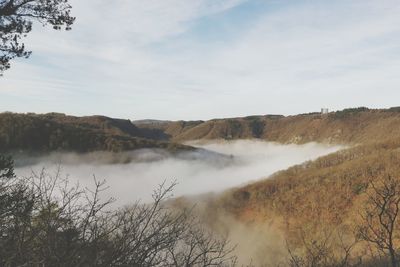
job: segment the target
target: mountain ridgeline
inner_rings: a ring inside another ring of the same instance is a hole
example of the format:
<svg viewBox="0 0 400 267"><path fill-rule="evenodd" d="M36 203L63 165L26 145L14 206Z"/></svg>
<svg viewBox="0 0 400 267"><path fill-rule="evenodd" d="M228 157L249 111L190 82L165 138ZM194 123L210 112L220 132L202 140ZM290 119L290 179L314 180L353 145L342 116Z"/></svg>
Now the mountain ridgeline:
<svg viewBox="0 0 400 267"><path fill-rule="evenodd" d="M380 109L354 108L325 114L317 113L313 113L290 116L275 115L253 116L239 118L221 119L217 119L206 121L189 121L137 123L137 126L143 129L162 131L164 137L176 142L182 142L191 140L210 139L247 139L258 138L263 140L284 143L292 143L301 144L309 142L318 142L336 144L355 144L369 142L377 140L396 138L400 138L400 108Z"/></svg>
<svg viewBox="0 0 400 267"><path fill-rule="evenodd" d="M114 119L102 116L76 117L57 113L41 114L18 114L5 112L0 114L0 152L10 152L14 151L33 152L68 151L80 152L101 151L110 151L115 152L131 150L143 148L160 148L172 151L191 150L194 148L187 146L160 140L165 139L161 131L149 129L140 129L133 124L128 120L118 119Z"/></svg>
<svg viewBox="0 0 400 267"><path fill-rule="evenodd" d="M98 116L75 117L57 113L39 114L32 114L0 113L0 148L2 152L13 151L73 151L78 152L101 151L111 151L115 152L146 148L160 148L172 151L191 150L195 148L181 144L187 141L194 140L229 139L251 139L256 138L268 141L302 144L309 142L319 142L335 144L353 144L368 143L384 139L400 138L400 108L380 109L354 108L326 114L313 113L290 116L275 115L251 116L241 118L215 119L207 121L160 121L154 120L134 121Z"/></svg>

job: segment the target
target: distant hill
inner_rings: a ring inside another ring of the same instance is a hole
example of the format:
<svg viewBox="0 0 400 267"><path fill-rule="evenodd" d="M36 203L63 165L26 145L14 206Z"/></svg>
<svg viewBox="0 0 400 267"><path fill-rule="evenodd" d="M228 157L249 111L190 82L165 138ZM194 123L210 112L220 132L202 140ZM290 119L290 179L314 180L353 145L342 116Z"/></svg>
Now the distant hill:
<svg viewBox="0 0 400 267"><path fill-rule="evenodd" d="M17 151L32 151L36 152L57 151L70 151L81 152L96 151L100 150L105 151L120 151L137 149L142 148L163 148L171 151L184 150L191 150L191 147L174 143L163 141L167 139L162 131L155 129L141 129L137 127L128 120L110 118L103 116L76 117L58 113L40 114L28 114L0 113L0 152Z"/></svg>
<svg viewBox="0 0 400 267"><path fill-rule="evenodd" d="M337 144L351 144L368 142L394 138L400 138L400 108L380 109L371 109L361 108L347 109L327 114L314 113L291 116L274 115L254 116L239 118L219 119L215 119L207 121L181 121L158 124L140 124L141 129L157 130L161 131L172 140L176 142L181 142L190 140L209 139L246 139L257 138L269 141L274 141L284 143L295 143L300 144L314 141Z"/></svg>
<svg viewBox="0 0 400 267"><path fill-rule="evenodd" d="M132 121L133 124L138 125L162 125L167 124L172 122L173 121L158 120L150 119L146 119L144 120L136 120Z"/></svg>
<svg viewBox="0 0 400 267"><path fill-rule="evenodd" d="M283 143L295 143L320 142L336 144L361 144L400 138L400 108L380 109L354 108L326 114L315 113L303 114L293 116L269 115L251 116L239 118L215 119L207 121L170 121L148 120L134 121L97 116L76 117L58 113L38 114L32 114L0 113L0 151L24 150L29 151L52 151L56 150L81 152L101 150L108 151L121 151L142 148L164 148L171 150L191 149L179 143L191 140L232 139L248 139L255 138Z"/></svg>

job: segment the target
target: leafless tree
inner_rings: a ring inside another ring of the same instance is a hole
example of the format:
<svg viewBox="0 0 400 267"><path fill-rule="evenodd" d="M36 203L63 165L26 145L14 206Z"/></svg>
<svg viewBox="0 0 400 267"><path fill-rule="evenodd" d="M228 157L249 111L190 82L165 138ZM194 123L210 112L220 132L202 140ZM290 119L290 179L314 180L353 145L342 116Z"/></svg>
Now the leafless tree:
<svg viewBox="0 0 400 267"><path fill-rule="evenodd" d="M165 202L171 197L174 184L169 186L161 185L154 191L152 203L138 203L118 209L111 208L112 199L102 200L101 193L107 189L105 183L94 178L94 189L82 188L77 184L70 184L68 177L62 176L59 168L53 175L43 170L39 173L33 173L30 177L22 179L12 175L10 179L16 182L9 183L7 188L0 187L0 210L4 216L0 220L0 266L7 266L234 266L237 258L232 255L234 247L230 246L226 238L216 236L201 225L190 209L176 209Z"/></svg>
<svg viewBox="0 0 400 267"><path fill-rule="evenodd" d="M375 245L378 250L384 254L389 256L391 267L399 267L398 250L399 241L398 226L400 202L400 181L390 175L386 175L381 179L369 182L369 189L367 192L368 197L365 209L361 216L364 224L359 227L358 231L359 235L362 239Z"/></svg>
<svg viewBox="0 0 400 267"><path fill-rule="evenodd" d="M361 262L361 258L355 259L352 255L352 251L358 242L358 240L352 235L347 233L346 227L336 227L338 228L327 230L321 230L317 236L315 232L311 233L307 233L301 229L299 230L300 242L299 249L293 249L287 240L286 245L289 257L287 265L293 267L313 267L324 266L339 267L360 266Z"/></svg>

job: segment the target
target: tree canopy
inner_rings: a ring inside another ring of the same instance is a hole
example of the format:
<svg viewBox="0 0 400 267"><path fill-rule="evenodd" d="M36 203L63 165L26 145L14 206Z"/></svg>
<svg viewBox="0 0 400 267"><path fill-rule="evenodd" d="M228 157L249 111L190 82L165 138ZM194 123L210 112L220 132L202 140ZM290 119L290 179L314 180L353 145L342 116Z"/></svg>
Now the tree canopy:
<svg viewBox="0 0 400 267"><path fill-rule="evenodd" d="M31 52L32 51L26 50L25 45L22 40L32 29L32 25L35 21L41 23L43 26L50 25L56 30L62 30L60 29L70 30L75 18L70 15L71 7L67 0L0 0L0 75L6 70L10 68L10 61L15 58L21 57L26 58L30 56Z"/></svg>

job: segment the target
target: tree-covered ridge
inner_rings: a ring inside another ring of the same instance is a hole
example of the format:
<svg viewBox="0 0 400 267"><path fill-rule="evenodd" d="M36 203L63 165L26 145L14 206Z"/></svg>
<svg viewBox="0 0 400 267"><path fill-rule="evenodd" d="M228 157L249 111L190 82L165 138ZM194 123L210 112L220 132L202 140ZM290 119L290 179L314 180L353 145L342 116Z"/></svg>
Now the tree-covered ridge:
<svg viewBox="0 0 400 267"><path fill-rule="evenodd" d="M128 120L113 119L101 116L83 117L78 117L68 116L61 114L46 114L42 115L30 114L0 113L0 151L25 151L29 152L68 151L84 152L101 150L114 152L144 148L164 148L170 150L184 150L192 148L186 146L157 140L158 139L157 132L148 130L142 131L134 125Z"/></svg>
<svg viewBox="0 0 400 267"><path fill-rule="evenodd" d="M165 148L173 150L186 149L183 145L174 144L190 140L209 139L246 139L257 138L263 140L284 143L296 143L319 142L337 144L363 144L389 139L400 138L400 115L398 108L380 109L355 108L334 112L327 114L314 113L291 116L269 115L224 119L217 119L206 121L176 121L144 123L136 123L129 120L97 116L76 117L58 113L40 114L26 114L0 113L0 151L20 150L45 151L63 150L84 152L98 150L113 151L120 151L141 148Z"/></svg>
<svg viewBox="0 0 400 267"><path fill-rule="evenodd" d="M309 142L319 142L335 144L355 144L379 141L383 138L391 139L394 138L400 138L400 117L399 108L381 109L370 109L363 107L359 108L346 109L326 114L316 113L302 114L290 116L274 115L269 115L251 116L240 118L215 119L206 121L183 121L147 124L140 124L141 129L145 128L162 131L173 140L177 142L202 139L246 139L257 138L263 140L284 143L294 143L303 144Z"/></svg>

